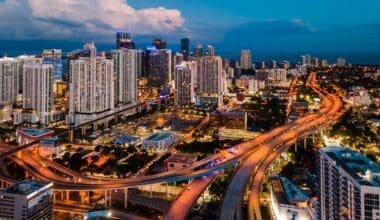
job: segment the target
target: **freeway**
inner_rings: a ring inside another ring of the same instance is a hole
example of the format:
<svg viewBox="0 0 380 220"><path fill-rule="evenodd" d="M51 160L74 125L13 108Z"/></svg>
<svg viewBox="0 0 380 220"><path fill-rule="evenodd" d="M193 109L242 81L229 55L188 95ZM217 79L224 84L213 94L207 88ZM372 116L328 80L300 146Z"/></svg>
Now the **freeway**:
<svg viewBox="0 0 380 220"><path fill-rule="evenodd" d="M320 127L332 122L334 117L341 108L342 106L341 100L337 97L331 94L327 94L319 88L315 81L315 74L311 74L307 82L307 86L309 86L322 97L323 103L323 108L318 113L305 116L303 119L307 119L306 121L297 119L295 122L297 125L287 132L275 137L265 145L260 146L254 154L251 154L247 160L245 160L231 181L223 199L220 216L220 219L242 219L242 215L241 210L244 192L249 179L251 176L253 171L258 168L261 163L265 162L266 158L271 155L271 152L276 152L277 149L295 142L297 138L307 133L314 132ZM274 158L279 154L274 153ZM261 184L257 182L255 187Z"/></svg>

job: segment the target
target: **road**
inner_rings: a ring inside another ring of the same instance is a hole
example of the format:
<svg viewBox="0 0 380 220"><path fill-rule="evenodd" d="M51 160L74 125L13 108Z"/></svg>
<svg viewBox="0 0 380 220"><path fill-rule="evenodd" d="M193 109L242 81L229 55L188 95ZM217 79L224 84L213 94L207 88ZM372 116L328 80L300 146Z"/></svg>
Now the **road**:
<svg viewBox="0 0 380 220"><path fill-rule="evenodd" d="M163 218L166 220L181 220L185 219L185 218L195 202L196 202L199 197L205 190L210 184L213 180L215 178L216 174L209 176L204 176L204 177L193 180L181 193L179 197L174 201L165 217Z"/></svg>
<svg viewBox="0 0 380 220"><path fill-rule="evenodd" d="M309 86L322 97L323 103L323 107L317 114L311 114L299 119L295 120L296 126L293 126L291 130L273 138L269 143L263 145L253 154L251 154L247 160L245 160L234 176L229 185L223 200L220 216L220 219L242 219L242 215L241 210L244 192L246 188L249 179L256 169L260 172L265 173L265 171L259 169L260 163L265 163L266 159L272 155L273 158L277 157L280 153L275 150L284 146L289 146L296 141L298 137L315 131L320 127L332 122L339 112L342 106L341 100L337 97L330 94L327 94L321 90L315 81L315 74L311 74L307 82L307 86ZM260 182L254 182L255 188L260 188ZM266 163L270 164L270 160Z"/></svg>

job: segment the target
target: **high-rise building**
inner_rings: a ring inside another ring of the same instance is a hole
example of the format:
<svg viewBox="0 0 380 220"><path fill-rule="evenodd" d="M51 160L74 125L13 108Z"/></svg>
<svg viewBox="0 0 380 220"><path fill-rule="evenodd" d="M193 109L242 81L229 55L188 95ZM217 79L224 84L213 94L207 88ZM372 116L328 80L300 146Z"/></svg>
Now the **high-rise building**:
<svg viewBox="0 0 380 220"><path fill-rule="evenodd" d="M213 46L209 45L207 47L207 55L210 56L215 56L216 55L215 48Z"/></svg>
<svg viewBox="0 0 380 220"><path fill-rule="evenodd" d="M124 49L120 50L112 50L112 56L114 63L114 68L115 78L114 85L115 93L114 91L115 97L115 104L119 105L123 105L131 103L136 103L137 101L137 51L129 49Z"/></svg>
<svg viewBox="0 0 380 220"><path fill-rule="evenodd" d="M197 103L202 105L203 104L212 104L221 107L223 104L223 95L224 87L223 89L225 78L225 73L223 77L222 60L219 56L205 56L196 59L197 65L197 75L195 84L196 88Z"/></svg>
<svg viewBox="0 0 380 220"><path fill-rule="evenodd" d="M321 62L321 67L328 67L328 61L326 59L322 59Z"/></svg>
<svg viewBox="0 0 380 220"><path fill-rule="evenodd" d="M159 38L155 38L154 40L153 38L152 45L152 46L157 47L155 48L159 50L162 49L167 49L167 42L164 40Z"/></svg>
<svg viewBox="0 0 380 220"><path fill-rule="evenodd" d="M17 96L19 92L19 65L17 60L13 58L9 58L5 56L6 57L0 58L0 101L3 102L9 102L14 103L16 100Z"/></svg>
<svg viewBox="0 0 380 220"><path fill-rule="evenodd" d="M116 32L116 48L119 49L123 49L121 48L128 49L133 49L135 48L135 44L133 40L131 38L130 33L129 33L125 31L118 31L120 32Z"/></svg>
<svg viewBox="0 0 380 220"><path fill-rule="evenodd" d="M41 124L49 124L52 120L53 96L54 70L54 64L47 63L43 63L41 59L39 60L38 59L24 64L23 79L23 109L25 110L32 111L36 113Z"/></svg>
<svg viewBox="0 0 380 220"><path fill-rule="evenodd" d="M313 67L318 68L319 66L319 59L315 57L311 58L311 67Z"/></svg>
<svg viewBox="0 0 380 220"><path fill-rule="evenodd" d="M346 148L340 147L327 147L319 150L318 169L319 173L318 184L319 190L318 195L320 204L319 219L323 220L332 219L350 219L371 220L380 218L380 166L367 158L361 154Z"/></svg>
<svg viewBox="0 0 380 220"><path fill-rule="evenodd" d="M62 80L62 76L63 72L62 67L61 50L59 49L49 49L47 50L43 50L43 55L42 53L43 58L43 62L47 64L53 64L54 66L54 79L57 80Z"/></svg>
<svg viewBox="0 0 380 220"><path fill-rule="evenodd" d="M180 51L183 55L185 61L187 61L190 53L190 39L188 38L182 38L181 41L181 45L180 47L181 51Z"/></svg>
<svg viewBox="0 0 380 220"><path fill-rule="evenodd" d="M240 61L240 65L241 69L251 69L252 67L252 61L251 54L250 50L242 50L241 52Z"/></svg>
<svg viewBox="0 0 380 220"><path fill-rule="evenodd" d="M268 64L269 68L271 68L273 69L277 67L277 63L274 59L273 61L270 61L268 62L269 66Z"/></svg>
<svg viewBox="0 0 380 220"><path fill-rule="evenodd" d="M175 53L175 55L173 57L173 62L174 68L176 65L180 65L184 60L184 55L181 53Z"/></svg>
<svg viewBox="0 0 380 220"><path fill-rule="evenodd" d="M144 51L139 49L139 50L136 51L136 66L137 78L142 78L140 77L144 76Z"/></svg>
<svg viewBox="0 0 380 220"><path fill-rule="evenodd" d="M25 180L14 185L8 188L0 190L0 219L17 219L21 220L25 219L30 220L53 220L53 199L54 195L53 188L53 183L47 183L39 182L32 180Z"/></svg>
<svg viewBox="0 0 380 220"><path fill-rule="evenodd" d="M337 58L336 66L340 67L344 67L346 64L346 62L344 58Z"/></svg>
<svg viewBox="0 0 380 220"><path fill-rule="evenodd" d="M203 49L201 44L197 44L194 49L194 57L202 57L203 55Z"/></svg>
<svg viewBox="0 0 380 220"><path fill-rule="evenodd" d="M194 61L191 61L187 62L183 62L179 65L175 66L174 76L175 86L175 97L174 101L176 106L189 106L195 102L195 92L194 88L195 84L195 78L197 74L197 63Z"/></svg>
<svg viewBox="0 0 380 220"><path fill-rule="evenodd" d="M80 56L78 59L70 60L70 90L69 113L69 123L77 125L82 123L85 121L96 118L110 111L112 111L115 105L114 102L115 95L114 94L114 71L113 60L103 57L97 56L96 49L94 43L89 43L84 46L84 50L88 51L88 56Z"/></svg>
<svg viewBox="0 0 380 220"><path fill-rule="evenodd" d="M153 46L154 47L148 47L146 51L146 69L147 73L146 74L150 80L151 85L155 87L161 87L169 83L172 79L171 64L172 60L171 55L171 50L165 49L157 49Z"/></svg>
<svg viewBox="0 0 380 220"><path fill-rule="evenodd" d="M23 74L24 64L30 62L35 61L37 58L34 56L21 55L21 56L16 57L17 62L18 60L19 68L19 94L22 94L23 92Z"/></svg>

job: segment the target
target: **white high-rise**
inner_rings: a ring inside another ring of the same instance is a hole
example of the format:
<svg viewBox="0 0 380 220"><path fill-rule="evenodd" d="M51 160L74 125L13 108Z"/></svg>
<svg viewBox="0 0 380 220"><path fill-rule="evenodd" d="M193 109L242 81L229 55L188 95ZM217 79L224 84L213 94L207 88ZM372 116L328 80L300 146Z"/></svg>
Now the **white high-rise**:
<svg viewBox="0 0 380 220"><path fill-rule="evenodd" d="M14 103L16 100L19 90L19 66L17 60L13 58L9 58L5 56L6 57L0 58L0 101L5 102L9 102Z"/></svg>
<svg viewBox="0 0 380 220"><path fill-rule="evenodd" d="M121 50L112 50L112 57L114 61L114 67L115 79L114 83L115 93L115 103L118 105L133 104L137 102L137 59L137 51L129 49L125 49Z"/></svg>
<svg viewBox="0 0 380 220"><path fill-rule="evenodd" d="M197 65L196 89L197 103L200 104L215 104L220 107L223 105L223 95L224 89L225 73L222 68L222 59L218 56L203 56L205 57L200 57L196 59Z"/></svg>
<svg viewBox="0 0 380 220"><path fill-rule="evenodd" d="M242 50L241 53L240 59L240 63L241 69L251 69L252 67L252 61L251 54L250 50Z"/></svg>
<svg viewBox="0 0 380 220"><path fill-rule="evenodd" d="M319 190L318 194L320 206L319 215L319 219L325 220L332 219L343 219L376 220L380 219L380 166L367 158L361 154L342 147L328 147L320 149L319 154L318 168L319 174L319 180L318 184Z"/></svg>
<svg viewBox="0 0 380 220"><path fill-rule="evenodd" d="M35 60L24 64L23 75L23 109L25 110L34 112L38 116L38 120L43 124L49 124L52 119L53 95L54 68L54 64L45 64L37 59Z"/></svg>
<svg viewBox="0 0 380 220"><path fill-rule="evenodd" d="M84 50L89 50L89 56L85 57L80 57L77 59L70 61L70 85L69 118L70 123L77 125L84 122L98 117L110 111L112 111L115 105L114 102L115 95L114 94L114 66L113 60L102 57L98 57L96 53L96 48L93 42L84 46Z"/></svg>
<svg viewBox="0 0 380 220"><path fill-rule="evenodd" d="M174 101L176 106L188 106L194 103L195 101L195 80L197 73L197 63L194 61L190 61L186 62L182 62L180 65L175 66L174 78L175 84L175 97Z"/></svg>

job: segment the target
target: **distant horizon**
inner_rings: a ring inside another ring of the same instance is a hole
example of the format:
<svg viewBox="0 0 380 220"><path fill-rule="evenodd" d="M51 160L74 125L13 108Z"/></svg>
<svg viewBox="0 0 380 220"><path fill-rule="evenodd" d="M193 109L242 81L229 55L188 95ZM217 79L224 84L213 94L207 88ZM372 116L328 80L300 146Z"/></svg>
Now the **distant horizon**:
<svg viewBox="0 0 380 220"><path fill-rule="evenodd" d="M214 46L217 54L223 58L239 61L240 57L240 51L243 49L248 49L252 52L253 62L259 62L275 60L279 62L286 60L293 63L299 61L300 55L310 55L310 56L328 60L329 64L335 63L337 58L340 57L345 58L347 64L380 65L380 52L374 51L302 51L292 50L278 52L277 51L249 48L234 48L223 45L219 43L212 43L193 42L190 38L190 51L192 52L194 45L200 43L205 50L209 44ZM43 49L61 49L64 56L69 52L77 49L81 49L84 43L94 41L97 47L99 52L104 51L109 51L116 48L114 43L103 41L90 40L86 41L76 40L61 40L39 39L13 40L6 39L8 40L0 40L0 57L3 57L5 54L10 57L15 57L21 55L36 55L41 54ZM151 41L144 39L146 40L137 40L136 45L136 49L144 49L151 44ZM180 43L178 42L167 41L168 50L170 49L174 52L179 52Z"/></svg>

